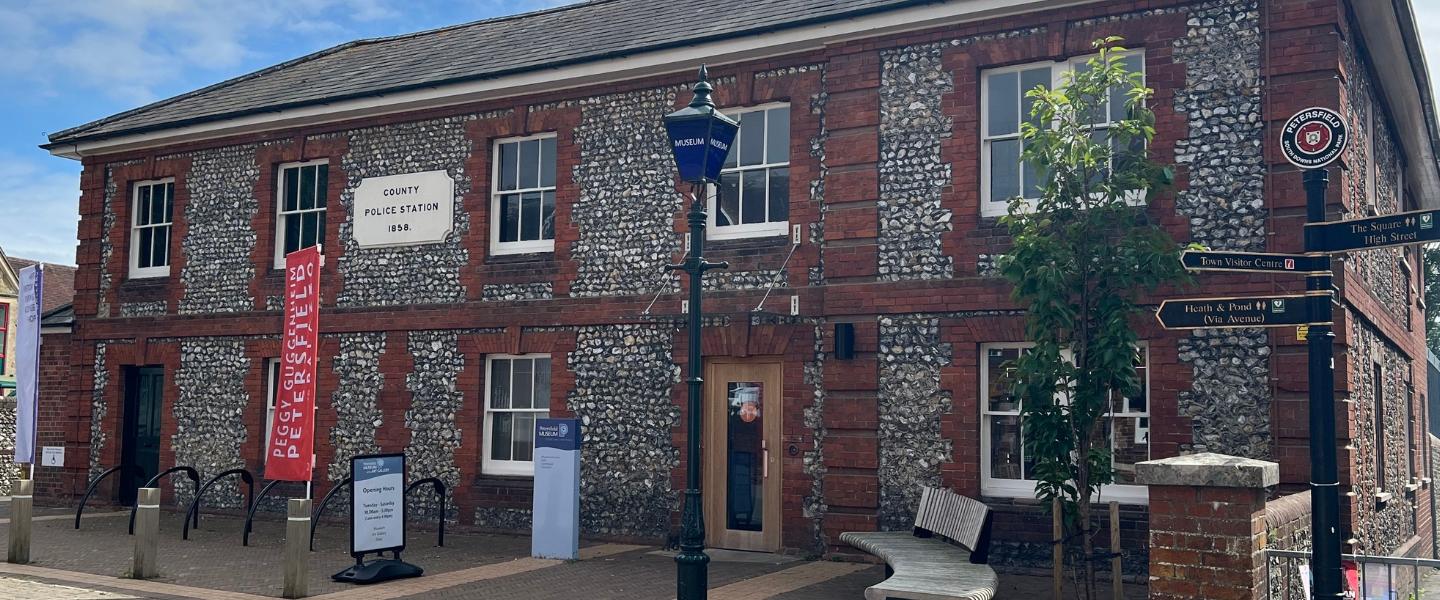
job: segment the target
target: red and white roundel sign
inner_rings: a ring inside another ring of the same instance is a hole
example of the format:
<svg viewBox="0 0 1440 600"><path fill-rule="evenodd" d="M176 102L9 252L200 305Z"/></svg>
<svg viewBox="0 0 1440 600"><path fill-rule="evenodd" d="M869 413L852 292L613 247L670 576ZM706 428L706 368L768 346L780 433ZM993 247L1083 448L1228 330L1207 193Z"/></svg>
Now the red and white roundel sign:
<svg viewBox="0 0 1440 600"><path fill-rule="evenodd" d="M1299 167L1309 169L1323 168L1338 159L1348 143L1348 132L1344 119L1336 112L1328 108L1314 107L1299 111L1287 121L1282 131L1281 150L1287 161Z"/></svg>

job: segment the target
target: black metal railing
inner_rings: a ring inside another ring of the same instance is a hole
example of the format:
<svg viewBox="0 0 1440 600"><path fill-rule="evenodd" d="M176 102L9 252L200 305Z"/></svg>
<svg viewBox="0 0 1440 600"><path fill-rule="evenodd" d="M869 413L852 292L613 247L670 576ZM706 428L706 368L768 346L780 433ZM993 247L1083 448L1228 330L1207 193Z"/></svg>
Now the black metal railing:
<svg viewBox="0 0 1440 600"><path fill-rule="evenodd" d="M193 515L194 525L198 530L200 506L204 493L219 480L225 477L238 474L247 487L247 503L245 508L248 515L255 499L254 479L250 472L242 467L228 470L218 474L207 481L199 488L190 504L187 508L185 524L182 530L182 539L188 540L188 534L191 527L191 515Z"/></svg>
<svg viewBox="0 0 1440 600"><path fill-rule="evenodd" d="M331 500L340 490L352 487L354 478L347 476L330 489L317 506L313 509L310 527L309 542L309 547L310 551L314 552L314 539L316 528L326 508Z"/></svg>
<svg viewBox="0 0 1440 600"><path fill-rule="evenodd" d="M279 480L271 480L263 486L260 492L251 503L245 519L242 546L248 546L249 537L253 530L253 522L255 514L261 505L262 501L275 486L284 483L302 483Z"/></svg>
<svg viewBox="0 0 1440 600"><path fill-rule="evenodd" d="M1421 582L1429 570L1440 569L1440 560L1435 559L1345 554L1341 558L1346 573L1354 572L1359 589L1354 598L1421 598ZM1307 600L1306 590L1309 579L1307 572L1311 557L1310 552L1269 549L1266 553L1267 599L1272 600Z"/></svg>
<svg viewBox="0 0 1440 600"><path fill-rule="evenodd" d="M74 528L78 530L80 527L82 513L88 502L88 500L95 491L100 483L108 476L115 473L124 471L125 467L124 465L108 468L90 482L76 510Z"/></svg>
<svg viewBox="0 0 1440 600"><path fill-rule="evenodd" d="M173 467L156 475L147 482L142 488L151 488L162 479L171 474L178 472L183 472L193 483L193 491L197 496L200 490L200 478L197 470L192 467L183 465ZM133 535L136 516L138 509L139 501L138 495L130 513L128 529L129 534ZM198 513L195 520L198 527Z"/></svg>
<svg viewBox="0 0 1440 600"><path fill-rule="evenodd" d="M406 490L406 495L425 484L433 484L435 493L438 499L438 546L443 548L444 544L447 510L447 488L445 483L437 478L432 477L417 481L409 485Z"/></svg>

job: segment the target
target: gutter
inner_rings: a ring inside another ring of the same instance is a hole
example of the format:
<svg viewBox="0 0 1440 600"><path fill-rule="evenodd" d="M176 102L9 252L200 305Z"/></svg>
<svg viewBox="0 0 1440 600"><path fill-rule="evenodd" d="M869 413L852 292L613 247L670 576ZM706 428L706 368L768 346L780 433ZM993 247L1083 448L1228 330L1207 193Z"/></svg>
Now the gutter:
<svg viewBox="0 0 1440 600"><path fill-rule="evenodd" d="M111 131L94 135L82 135L85 125L61 131L49 137L49 142L38 147L52 152L68 144L75 145L84 142L171 129L253 115L336 102L377 97L404 92L484 80L654 52L759 35L772 32L862 17L930 4L944 4L948 0L905 0L898 2L862 8L847 12L786 22L782 25L766 25L630 48L473 75L469 75L300 101L276 104ZM297 63L331 54L372 40L362 40L341 45L189 93L156 103L162 105L225 85L251 79ZM98 127L128 113L122 113L92 123ZM128 112L134 115L147 107Z"/></svg>
<svg viewBox="0 0 1440 600"><path fill-rule="evenodd" d="M1440 124L1437 124L1437 117L1433 94L1433 87L1429 77L1428 66L1421 42L1412 4L1409 0L1392 0L1401 35L1409 60L1411 71L1417 82L1432 152L1440 148Z"/></svg>

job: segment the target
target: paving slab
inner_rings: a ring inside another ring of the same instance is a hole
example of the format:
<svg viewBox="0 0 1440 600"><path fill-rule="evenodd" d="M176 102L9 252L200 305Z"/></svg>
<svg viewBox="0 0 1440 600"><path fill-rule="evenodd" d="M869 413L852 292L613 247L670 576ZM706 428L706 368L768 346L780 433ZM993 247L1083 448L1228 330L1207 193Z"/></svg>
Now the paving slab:
<svg viewBox="0 0 1440 600"><path fill-rule="evenodd" d="M178 513L162 512L158 579L143 581L123 579L130 565L133 538L126 533L128 512L101 507L89 509L79 531L65 509L55 509L34 523L33 565L0 565L0 598L90 600L205 598L209 600L255 600L278 597L282 590L283 522L277 514L256 522L249 548L241 545L242 518L229 515L206 515L189 540L180 540L183 521ZM581 561L530 559L528 536L447 532L446 547L437 547L435 531L410 525L403 558L426 569L423 577L369 586L332 583L330 575L349 566L347 523L321 522L311 558L310 594L324 600L456 599L479 600L575 600L674 600L676 577L673 554L651 546L582 542ZM708 576L712 600L860 600L866 588L884 579L883 567L869 563L806 561L792 556L713 550ZM1048 597L1050 587L1048 578L1001 574L998 599L1032 600ZM1145 586L1126 586L1126 600L1144 599ZM8 534L8 527L0 516L0 538Z"/></svg>

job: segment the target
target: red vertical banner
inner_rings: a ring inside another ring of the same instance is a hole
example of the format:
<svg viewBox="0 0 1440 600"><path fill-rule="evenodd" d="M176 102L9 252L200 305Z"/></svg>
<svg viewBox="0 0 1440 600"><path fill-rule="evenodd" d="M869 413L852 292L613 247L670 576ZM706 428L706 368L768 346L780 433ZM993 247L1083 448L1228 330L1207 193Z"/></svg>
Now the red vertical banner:
<svg viewBox="0 0 1440 600"><path fill-rule="evenodd" d="M316 386L316 371L319 337L319 274L323 259L319 245L290 253L286 256L283 336L280 383L266 456L265 479L308 482L312 479Z"/></svg>

